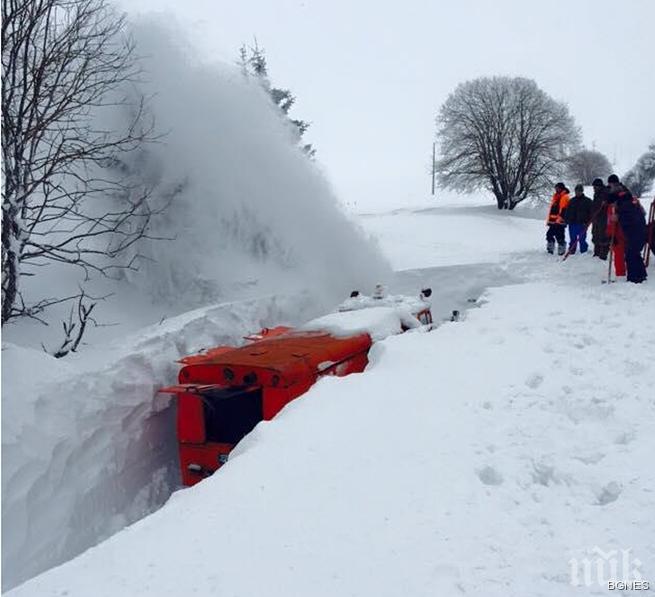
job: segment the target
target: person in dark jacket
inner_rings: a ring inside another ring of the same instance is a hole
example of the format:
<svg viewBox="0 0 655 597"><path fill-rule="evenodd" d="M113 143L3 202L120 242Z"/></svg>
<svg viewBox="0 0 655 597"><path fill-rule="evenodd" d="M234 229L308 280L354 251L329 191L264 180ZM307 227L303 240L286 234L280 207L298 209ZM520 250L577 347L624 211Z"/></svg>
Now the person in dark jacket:
<svg viewBox="0 0 655 597"><path fill-rule="evenodd" d="M592 213L593 217L592 228L592 239L594 246L594 256L606 261L608 256L610 244L610 239L607 233L607 201L609 189L600 178L596 178L592 183L594 192L592 203Z"/></svg>
<svg viewBox="0 0 655 597"><path fill-rule="evenodd" d="M570 200L565 212L565 219L569 229L569 254L574 254L578 245L581 253L586 253L588 249L588 244L586 239L587 229L591 221L592 215L592 200L584 194L584 188L581 184L575 185L575 195Z"/></svg>
<svg viewBox="0 0 655 597"><path fill-rule="evenodd" d="M641 254L643 247L646 242L646 224L645 213L638 200L634 198L629 190L621 184L617 175L613 174L608 179L609 190L608 203L616 205L616 212L625 240L625 260L627 268L627 281L635 283L642 283L647 277L647 272Z"/></svg>

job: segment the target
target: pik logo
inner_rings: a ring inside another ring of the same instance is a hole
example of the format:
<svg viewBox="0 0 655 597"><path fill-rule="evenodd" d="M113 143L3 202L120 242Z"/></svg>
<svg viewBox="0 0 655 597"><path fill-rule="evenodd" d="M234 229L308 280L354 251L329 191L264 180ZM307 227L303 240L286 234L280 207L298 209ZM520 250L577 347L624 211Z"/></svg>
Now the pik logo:
<svg viewBox="0 0 655 597"><path fill-rule="evenodd" d="M642 562L637 558L631 555L631 549L614 550L604 551L596 545L591 551L590 556L581 559L573 558L569 560L571 580L571 586L588 586L599 585L610 589L629 590L649 590L650 582L643 580L640 569Z"/></svg>

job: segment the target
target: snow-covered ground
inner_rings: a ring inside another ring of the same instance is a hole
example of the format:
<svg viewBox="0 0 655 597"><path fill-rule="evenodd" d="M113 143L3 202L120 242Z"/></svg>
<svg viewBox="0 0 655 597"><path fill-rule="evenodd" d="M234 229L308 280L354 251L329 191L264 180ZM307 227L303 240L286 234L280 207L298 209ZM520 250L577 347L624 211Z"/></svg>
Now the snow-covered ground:
<svg viewBox="0 0 655 597"><path fill-rule="evenodd" d="M411 209L401 209L389 213L360 215L360 220L365 229L378 238L384 252L388 255L395 270L440 266L497 262L509 255L534 250L537 238L545 234L544 220L521 217L513 214L499 214L497 208L487 200L484 205L454 205L450 202L444 206L435 201L436 206Z"/></svg>
<svg viewBox="0 0 655 597"><path fill-rule="evenodd" d="M396 335L376 344L366 373L323 380L271 422L261 423L240 445L222 471L197 486L176 493L160 510L118 533L95 548L7 593L12 596L164 595L410 595L551 596L604 594L607 589L596 582L596 566L607 577L655 580L655 470L652 465L655 417L655 293L653 283L601 285L607 267L587 254L564 262L543 254L543 222L468 205L363 217L365 227L379 231L381 244L399 271L389 285L392 292L428 282L435 288L435 311L471 305L461 322L444 324L432 333ZM27 495L41 510L69 499L69 504L102 502L99 496L81 499L74 469L63 474L65 460L49 471L45 454L41 474L51 485L33 484ZM50 534L68 530L69 515L24 538L17 551ZM169 367L175 350L153 353L146 367ZM477 264L473 256L485 246L497 263ZM123 400L120 388L103 386L97 379L93 387ZM484 286L495 286L474 304L466 302ZM88 434L106 414L98 411L89 422ZM89 437L90 456L102 454L95 439ZM595 574L585 587L585 557ZM475 235L456 234L456 228L478 228ZM147 446L139 445L136 454L149 457ZM126 428L135 434L143 416ZM3 501L3 523L11 519ZM29 467L15 479L29 478Z"/></svg>

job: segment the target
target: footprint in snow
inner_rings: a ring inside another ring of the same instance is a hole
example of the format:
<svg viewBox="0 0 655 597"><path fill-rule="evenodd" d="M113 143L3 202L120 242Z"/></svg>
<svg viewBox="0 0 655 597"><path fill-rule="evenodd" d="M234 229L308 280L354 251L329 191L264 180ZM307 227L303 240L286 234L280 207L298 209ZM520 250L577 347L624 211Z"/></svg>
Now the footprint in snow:
<svg viewBox="0 0 655 597"><path fill-rule="evenodd" d="M639 361L631 360L624 360L624 370L626 376L639 376L649 371L649 366Z"/></svg>
<svg viewBox="0 0 655 597"><path fill-rule="evenodd" d="M590 346L597 343L596 339L592 337L587 335L582 335L581 339L585 346Z"/></svg>
<svg viewBox="0 0 655 597"><path fill-rule="evenodd" d="M536 389L543 383L544 379L543 375L536 373L532 373L525 381L525 385L532 389Z"/></svg>
<svg viewBox="0 0 655 597"><path fill-rule="evenodd" d="M558 485L562 483L570 484L570 480L567 476L562 474L556 470L554 466L545 462L541 461L539 462L533 462L531 474L533 483L547 487L554 484Z"/></svg>
<svg viewBox="0 0 655 597"><path fill-rule="evenodd" d="M486 466L476 472L478 477L483 484L487 485L498 486L503 483L503 477L501 473L494 468L490 466Z"/></svg>
<svg viewBox="0 0 655 597"><path fill-rule="evenodd" d="M573 458L587 465L593 465L598 464L604 457L605 459L605 454L600 452L593 452L595 453L583 454L573 456Z"/></svg>
<svg viewBox="0 0 655 597"><path fill-rule="evenodd" d="M626 445L630 443L634 440L636 436L635 432L631 430L632 431L622 432L617 435L614 440L614 443L620 445Z"/></svg>
<svg viewBox="0 0 655 597"><path fill-rule="evenodd" d="M605 505L613 502L617 500L622 491L622 487L618 482L612 481L603 487L597 496L597 505Z"/></svg>

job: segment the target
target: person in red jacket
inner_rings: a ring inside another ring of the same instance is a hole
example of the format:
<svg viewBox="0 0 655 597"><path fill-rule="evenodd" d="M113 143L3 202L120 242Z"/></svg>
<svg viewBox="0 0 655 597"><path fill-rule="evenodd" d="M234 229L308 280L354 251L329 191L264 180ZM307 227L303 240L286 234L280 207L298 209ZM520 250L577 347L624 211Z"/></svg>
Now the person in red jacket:
<svg viewBox="0 0 655 597"><path fill-rule="evenodd" d="M569 201L569 191L562 182L558 182L555 186L555 192L552 197L546 222L548 229L546 234L547 246L547 251L550 255L554 253L555 241L557 241L559 255L563 255L566 250L566 244L565 233L566 227L565 214Z"/></svg>
<svg viewBox="0 0 655 597"><path fill-rule="evenodd" d="M609 239L609 248L612 252L615 273L616 277L621 277L626 275L626 266L624 248L624 236L616 213L615 206L609 205L607 211L607 223L606 234Z"/></svg>

